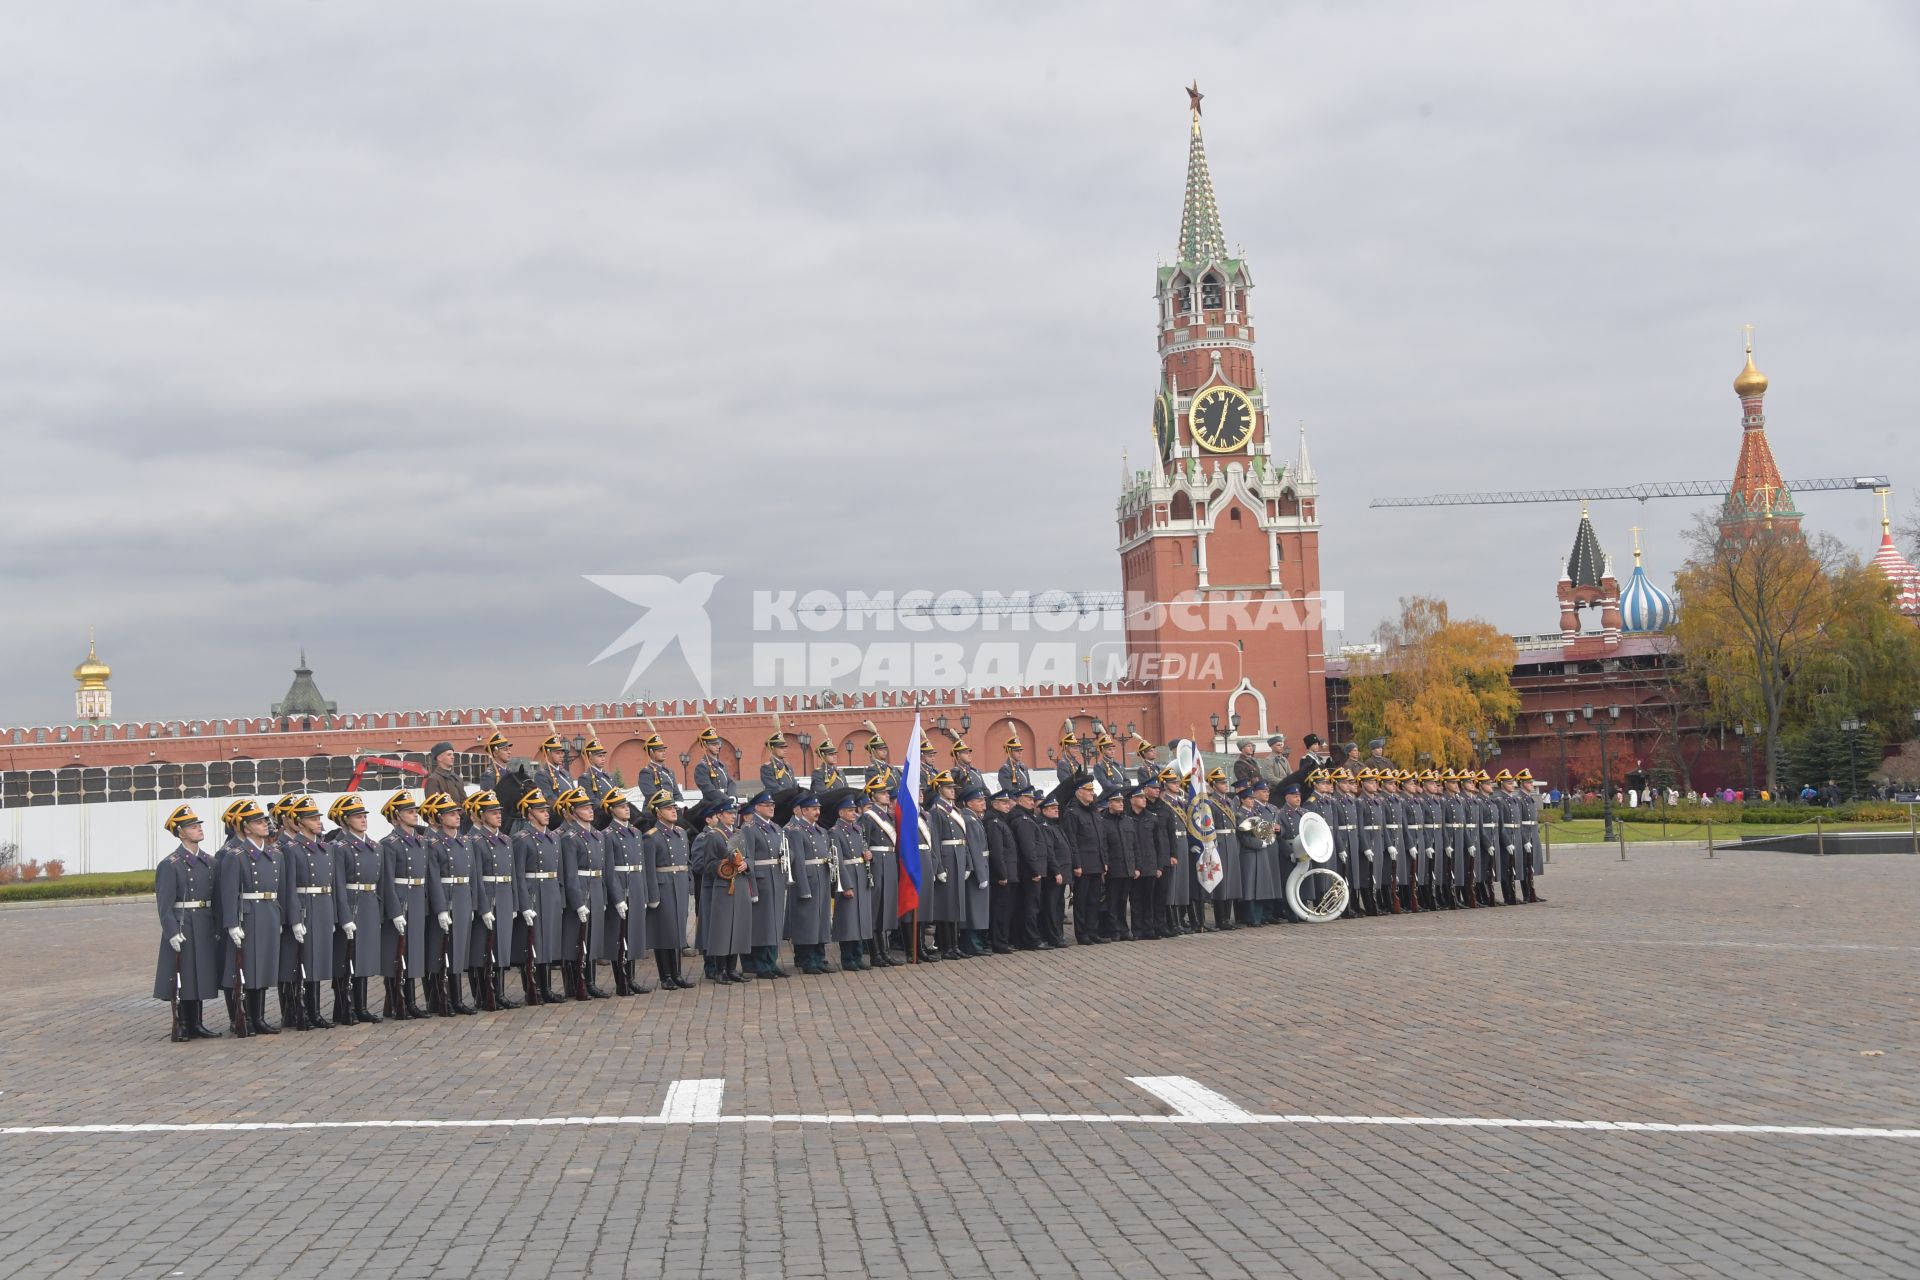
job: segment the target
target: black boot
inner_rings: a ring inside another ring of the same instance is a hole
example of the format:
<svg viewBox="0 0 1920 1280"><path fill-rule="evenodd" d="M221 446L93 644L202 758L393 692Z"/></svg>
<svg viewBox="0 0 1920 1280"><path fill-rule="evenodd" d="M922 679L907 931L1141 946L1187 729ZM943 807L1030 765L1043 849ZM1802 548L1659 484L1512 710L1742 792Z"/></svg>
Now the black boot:
<svg viewBox="0 0 1920 1280"><path fill-rule="evenodd" d="M538 978L541 996L544 1003L560 1003L569 998L570 992L557 992L553 986L556 964L545 964L540 967Z"/></svg>
<svg viewBox="0 0 1920 1280"><path fill-rule="evenodd" d="M533 964L529 961L523 961L519 969L523 992L523 1004L528 1007L533 1007L542 1003L542 993L535 977Z"/></svg>
<svg viewBox="0 0 1920 1280"><path fill-rule="evenodd" d="M1534 879L1530 876L1525 879L1523 886L1523 900L1527 903L1537 903L1546 901L1536 892Z"/></svg>
<svg viewBox="0 0 1920 1280"><path fill-rule="evenodd" d="M229 1017L230 1031L237 1037L244 1037L247 1033L244 1006L237 997L234 987L222 988L222 993Z"/></svg>
<svg viewBox="0 0 1920 1280"><path fill-rule="evenodd" d="M190 1002L183 1000L177 1000L170 1009L170 1043L183 1043L192 1040Z"/></svg>
<svg viewBox="0 0 1920 1280"><path fill-rule="evenodd" d="M246 992L247 1023L250 1035L271 1035L278 1034L279 1028L265 1019L265 989L254 989Z"/></svg>
<svg viewBox="0 0 1920 1280"><path fill-rule="evenodd" d="M610 963L616 996L627 997L633 994L630 975L626 963L616 958Z"/></svg>
<svg viewBox="0 0 1920 1280"><path fill-rule="evenodd" d="M449 971L446 979L449 985L449 996L453 1011L459 1015L472 1015L478 1012L477 1007L462 998L461 979L458 971Z"/></svg>
<svg viewBox="0 0 1920 1280"><path fill-rule="evenodd" d="M196 1000L185 1003L189 1010L189 1032L193 1039L206 1039L221 1038L223 1033L207 1027L204 1021L204 1001Z"/></svg>
<svg viewBox="0 0 1920 1280"><path fill-rule="evenodd" d="M334 1023L326 1019L320 1008L320 982L311 981L305 984L305 1005L308 1021L313 1029L322 1030L333 1028Z"/></svg>
<svg viewBox="0 0 1920 1280"><path fill-rule="evenodd" d="M301 1004L298 992L298 982L281 982L276 985L276 994L279 1008L280 1026L291 1029L307 1030L305 1012Z"/></svg>
<svg viewBox="0 0 1920 1280"><path fill-rule="evenodd" d="M407 1015L410 1019L417 1019L429 1016L427 1011L418 1002L418 994L415 978L408 977L402 984L401 995Z"/></svg>
<svg viewBox="0 0 1920 1280"><path fill-rule="evenodd" d="M496 966L492 971L489 985L492 995L492 1008L496 1010L520 1008L522 1003L511 998L506 991L505 970Z"/></svg>
<svg viewBox="0 0 1920 1280"><path fill-rule="evenodd" d="M351 987L346 979L335 979L332 984L333 1004L333 1021L337 1026L348 1027L355 1025L356 1020L353 1007Z"/></svg>
<svg viewBox="0 0 1920 1280"><path fill-rule="evenodd" d="M599 988L596 981L598 961L589 960L586 964L584 975L584 986L588 996L595 999L604 999L611 998L611 993Z"/></svg>
<svg viewBox="0 0 1920 1280"><path fill-rule="evenodd" d="M356 1023L372 1025L380 1023L383 1019L380 1015L373 1012L368 1005L368 985L370 980L366 978L355 978L352 982L350 991Z"/></svg>

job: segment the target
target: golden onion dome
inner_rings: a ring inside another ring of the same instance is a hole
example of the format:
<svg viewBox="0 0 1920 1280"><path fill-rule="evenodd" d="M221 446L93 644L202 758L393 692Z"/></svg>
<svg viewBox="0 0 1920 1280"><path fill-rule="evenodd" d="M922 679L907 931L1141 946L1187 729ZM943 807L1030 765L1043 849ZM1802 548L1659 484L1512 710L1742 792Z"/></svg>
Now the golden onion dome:
<svg viewBox="0 0 1920 1280"><path fill-rule="evenodd" d="M1743 370L1737 375L1733 385L1737 395L1743 398L1763 394L1768 388L1768 379L1754 364L1751 343L1749 342L1746 352L1746 361Z"/></svg>
<svg viewBox="0 0 1920 1280"><path fill-rule="evenodd" d="M73 677L84 688L104 688L111 676L111 668L98 658L92 638L90 634L88 655L82 662L74 668Z"/></svg>

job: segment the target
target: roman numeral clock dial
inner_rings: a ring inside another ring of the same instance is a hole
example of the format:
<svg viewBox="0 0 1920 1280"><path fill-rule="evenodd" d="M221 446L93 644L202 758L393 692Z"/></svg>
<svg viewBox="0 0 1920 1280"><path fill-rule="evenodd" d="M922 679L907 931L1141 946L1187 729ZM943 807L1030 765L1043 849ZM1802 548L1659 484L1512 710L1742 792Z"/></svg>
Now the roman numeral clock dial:
<svg viewBox="0 0 1920 1280"><path fill-rule="evenodd" d="M1250 399L1239 389L1228 386L1215 386L1202 392L1194 398L1189 411L1189 427L1194 440L1204 449L1218 453L1234 452L1243 449L1251 438L1254 425L1254 411Z"/></svg>

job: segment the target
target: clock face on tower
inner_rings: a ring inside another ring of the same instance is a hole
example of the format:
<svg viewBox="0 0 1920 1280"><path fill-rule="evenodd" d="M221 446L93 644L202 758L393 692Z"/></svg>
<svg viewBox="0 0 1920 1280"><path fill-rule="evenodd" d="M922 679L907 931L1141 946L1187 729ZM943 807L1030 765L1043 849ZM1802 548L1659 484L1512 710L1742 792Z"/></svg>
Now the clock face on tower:
<svg viewBox="0 0 1920 1280"><path fill-rule="evenodd" d="M1228 386L1214 386L1200 393L1192 400L1189 416L1189 426L1194 440L1203 448L1216 453L1235 452L1245 447L1253 434L1254 412L1250 399L1239 389Z"/></svg>
<svg viewBox="0 0 1920 1280"><path fill-rule="evenodd" d="M1156 395L1154 400L1153 419L1153 432L1160 454L1164 458L1170 456L1175 439L1175 414L1164 396Z"/></svg>

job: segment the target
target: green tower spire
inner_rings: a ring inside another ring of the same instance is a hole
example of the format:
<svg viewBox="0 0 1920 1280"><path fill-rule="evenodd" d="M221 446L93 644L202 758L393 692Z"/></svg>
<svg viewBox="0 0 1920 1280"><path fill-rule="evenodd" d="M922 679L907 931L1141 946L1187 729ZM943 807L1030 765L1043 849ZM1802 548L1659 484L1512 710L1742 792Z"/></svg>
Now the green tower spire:
<svg viewBox="0 0 1920 1280"><path fill-rule="evenodd" d="M1202 95L1195 83L1187 88L1190 99L1191 123L1190 147L1180 234L1179 259L1183 264L1200 265L1225 260L1228 255L1205 152L1200 120Z"/></svg>

